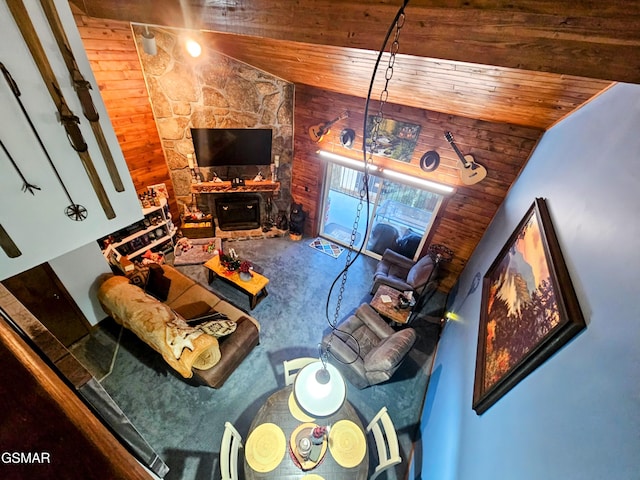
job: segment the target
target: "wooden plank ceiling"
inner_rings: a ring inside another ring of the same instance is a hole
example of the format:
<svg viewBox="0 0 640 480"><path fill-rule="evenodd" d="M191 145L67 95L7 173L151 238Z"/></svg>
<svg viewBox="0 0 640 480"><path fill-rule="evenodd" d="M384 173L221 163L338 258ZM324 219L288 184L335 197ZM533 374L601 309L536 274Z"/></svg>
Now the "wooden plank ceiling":
<svg viewBox="0 0 640 480"><path fill-rule="evenodd" d="M492 1L417 0L408 4L389 100L394 103L488 121L546 129L615 81L640 82L640 3L605 0L598 3L548 0ZM378 51L401 2L369 0L359 1L325 0L274 1L270 0L192 0L187 4L177 0L71 0L90 16L156 25L203 30L206 44L223 53L292 82L365 98ZM373 92L380 91L383 74L379 74Z"/></svg>

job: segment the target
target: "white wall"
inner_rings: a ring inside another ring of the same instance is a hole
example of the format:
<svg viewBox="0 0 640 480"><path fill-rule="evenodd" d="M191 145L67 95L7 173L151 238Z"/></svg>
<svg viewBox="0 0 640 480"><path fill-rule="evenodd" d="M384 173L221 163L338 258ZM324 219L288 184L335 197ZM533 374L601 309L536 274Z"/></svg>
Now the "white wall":
<svg viewBox="0 0 640 480"><path fill-rule="evenodd" d="M443 332L422 419L422 449L414 466L423 479L445 480L640 479L640 303L638 299L640 280L640 86L618 84L546 133L461 275L457 296L449 303L461 320L448 322ZM467 296L474 274L484 274L536 196L546 198L564 256L588 327L479 417L471 408L482 287Z"/></svg>
<svg viewBox="0 0 640 480"><path fill-rule="evenodd" d="M28 180L42 189L33 195L21 191L23 183L4 152L0 151L0 222L22 253L18 258L9 258L0 248L0 280L4 279L81 247L130 224L142 217L136 193L123 156L109 120L67 1L56 0L56 5L67 31L67 35L82 74L93 85L92 96L99 114L102 128L125 186L125 192L116 192L111 181L89 123L83 116L80 103L72 87L69 74L38 2L25 1L27 8L69 108L80 118L80 126L91 157L116 214L116 219L107 219L76 152L70 146L64 129L57 119L57 111L26 45L5 2L0 2L0 59L14 78L21 92L21 98L74 202L83 205L89 212L85 221L74 221L66 217L64 211L70 203L58 181L4 77L0 75L0 138Z"/></svg>
<svg viewBox="0 0 640 480"><path fill-rule="evenodd" d="M99 285L99 279L105 274L113 273L104 258L97 242L93 242L73 251L51 260L49 264L74 300L90 324L95 325L106 317L106 316L97 299L97 292Z"/></svg>

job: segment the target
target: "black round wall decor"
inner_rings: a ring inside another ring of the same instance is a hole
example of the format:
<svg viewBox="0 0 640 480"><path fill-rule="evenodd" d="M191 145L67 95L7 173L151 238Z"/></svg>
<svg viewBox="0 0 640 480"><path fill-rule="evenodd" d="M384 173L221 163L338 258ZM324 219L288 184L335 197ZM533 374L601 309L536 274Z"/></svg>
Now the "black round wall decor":
<svg viewBox="0 0 640 480"><path fill-rule="evenodd" d="M340 141L343 147L347 148L351 148L353 145L355 138L355 133L354 129L346 128L341 131L340 136Z"/></svg>
<svg viewBox="0 0 640 480"><path fill-rule="evenodd" d="M431 172L437 169L439 165L440 161L439 155L436 151L432 150L433 151L428 151L421 157L420 162L420 166L423 171L427 172Z"/></svg>

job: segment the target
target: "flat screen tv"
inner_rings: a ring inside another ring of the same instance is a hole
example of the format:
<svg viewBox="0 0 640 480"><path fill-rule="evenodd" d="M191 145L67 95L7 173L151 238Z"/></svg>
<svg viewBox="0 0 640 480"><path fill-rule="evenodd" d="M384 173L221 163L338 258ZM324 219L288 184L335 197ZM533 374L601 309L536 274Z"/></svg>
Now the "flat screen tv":
<svg viewBox="0 0 640 480"><path fill-rule="evenodd" d="M191 132L197 164L202 167L253 165L269 165L271 161L272 129L213 128L192 128Z"/></svg>

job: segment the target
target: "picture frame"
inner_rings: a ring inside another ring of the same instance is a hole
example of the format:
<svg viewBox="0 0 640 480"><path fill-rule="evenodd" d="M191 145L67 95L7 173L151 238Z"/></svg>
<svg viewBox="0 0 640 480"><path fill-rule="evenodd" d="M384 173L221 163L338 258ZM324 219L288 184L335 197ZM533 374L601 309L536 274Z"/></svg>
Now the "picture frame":
<svg viewBox="0 0 640 480"><path fill-rule="evenodd" d="M585 321L557 240L545 199L536 198L487 271L483 279L481 307L472 409L480 416L484 412L564 345L586 327Z"/></svg>
<svg viewBox="0 0 640 480"><path fill-rule="evenodd" d="M376 149L373 154L408 163L410 163L414 152L421 129L420 125L384 118L378 125L378 133ZM367 117L366 130L366 148L367 152L373 151L372 140L373 127L376 123L374 114Z"/></svg>

